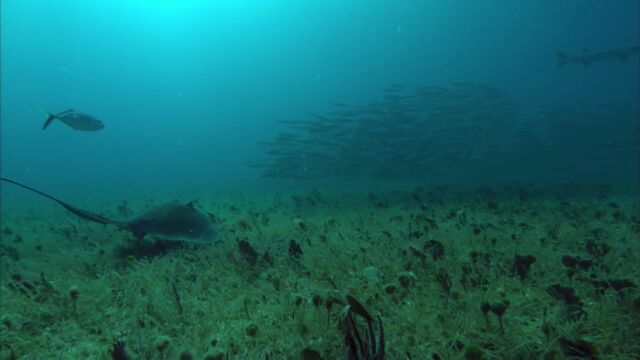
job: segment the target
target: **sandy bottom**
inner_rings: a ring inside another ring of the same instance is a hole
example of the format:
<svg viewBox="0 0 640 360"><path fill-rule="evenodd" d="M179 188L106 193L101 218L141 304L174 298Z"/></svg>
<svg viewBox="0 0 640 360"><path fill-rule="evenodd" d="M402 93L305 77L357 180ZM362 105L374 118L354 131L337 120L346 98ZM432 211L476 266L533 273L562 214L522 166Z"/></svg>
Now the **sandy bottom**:
<svg viewBox="0 0 640 360"><path fill-rule="evenodd" d="M392 191L335 192L323 188L315 191L201 196L196 204L209 214L224 241L212 246L136 240L127 232L77 219L60 207L42 201L42 207L3 203L1 230L0 342L2 359L320 359L374 359L373 355L346 356L349 347L372 348L374 338L379 353L383 327L385 359L559 359L568 358L637 359L640 354L640 247L640 210L637 194L610 187L543 187L515 185L477 189L426 188ZM149 201L97 203L90 209L117 218L132 216L172 198ZM364 319L369 313L373 319L371 333Z"/></svg>

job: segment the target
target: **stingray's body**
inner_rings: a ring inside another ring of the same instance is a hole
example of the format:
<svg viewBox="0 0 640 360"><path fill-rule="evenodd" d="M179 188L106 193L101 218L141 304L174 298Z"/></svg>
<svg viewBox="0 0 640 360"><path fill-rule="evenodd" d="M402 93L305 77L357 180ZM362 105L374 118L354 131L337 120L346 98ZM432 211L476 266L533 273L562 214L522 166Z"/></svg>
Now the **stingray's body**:
<svg viewBox="0 0 640 360"><path fill-rule="evenodd" d="M186 204L170 203L160 206L136 218L124 221L109 219L75 207L45 193L12 180L0 177L1 180L17 185L46 197L58 203L79 217L102 224L111 224L130 231L138 238L142 238L146 235L150 235L157 239L175 241L212 244L219 240L216 232L206 214L194 207L192 202Z"/></svg>
<svg viewBox="0 0 640 360"><path fill-rule="evenodd" d="M147 234L159 239L177 241L204 243L212 243L217 241L218 237L207 216L190 203L185 204L171 203L160 206L139 217L124 222L120 227L130 230L136 237L140 238Z"/></svg>

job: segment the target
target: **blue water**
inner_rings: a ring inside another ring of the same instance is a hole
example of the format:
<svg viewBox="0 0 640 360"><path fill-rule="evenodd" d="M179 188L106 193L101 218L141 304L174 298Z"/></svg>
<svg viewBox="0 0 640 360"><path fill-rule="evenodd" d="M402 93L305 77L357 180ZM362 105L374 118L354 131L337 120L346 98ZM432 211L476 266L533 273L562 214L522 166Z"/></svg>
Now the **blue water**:
<svg viewBox="0 0 640 360"><path fill-rule="evenodd" d="M138 359L204 358L255 359L295 359L308 347L330 360L355 352L358 322L366 345L375 338L387 359L468 358L560 358L598 349L600 359L639 358L638 235L640 231L640 53L584 65L574 61L559 67L558 51L578 57L620 47L640 47L639 0L0 0L0 175L72 204L64 207L3 180L0 189L0 359L116 359L122 345ZM104 122L100 132L77 131L56 119L44 130L45 110L56 114L71 108ZM220 235L215 245L186 245L214 232ZM367 327L354 316L376 319ZM345 115L358 108L358 118Z"/></svg>
<svg viewBox="0 0 640 360"><path fill-rule="evenodd" d="M389 84L442 85L460 81L494 85L506 91L524 112L535 106L573 107L594 104L619 107L637 111L639 62L637 54L626 61L606 61L586 67L578 64L557 68L556 50L575 53L584 48L598 50L640 43L637 1L392 1L273 1L117 0L109 1L2 1L1 108L1 174L70 199L97 192L122 196L168 191L226 189L257 189L284 186L279 181L261 179L259 170L247 167L247 163L261 157L264 149L256 143L273 137L280 129L276 120L291 120L330 110L330 102L366 103L376 98ZM581 161L578 169L538 173L540 180L581 181L594 177L608 181L636 181L637 172L634 166L637 147L612 155L611 168L602 168L606 162ZM58 121L43 131L44 116L39 107L55 112L75 108L103 120L106 129L93 133L75 131ZM523 179L501 168L501 178L486 177L492 181ZM602 125L615 133L620 123L613 121L611 126ZM580 149L566 157L581 158ZM524 177L535 183L537 177L526 173ZM482 182L483 174L475 174L474 181ZM628 122L619 129L628 133Z"/></svg>

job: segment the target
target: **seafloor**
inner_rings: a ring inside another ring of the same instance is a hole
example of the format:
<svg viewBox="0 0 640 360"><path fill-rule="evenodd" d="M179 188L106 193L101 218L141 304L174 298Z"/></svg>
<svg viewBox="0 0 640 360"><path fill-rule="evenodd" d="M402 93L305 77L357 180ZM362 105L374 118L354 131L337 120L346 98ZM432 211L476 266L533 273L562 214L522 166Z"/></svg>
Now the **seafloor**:
<svg viewBox="0 0 640 360"><path fill-rule="evenodd" d="M640 355L640 245L640 211L638 193L609 186L553 186L513 185L467 189L438 187L393 191L344 191L324 190L274 193L212 194L200 196L196 203L211 215L224 241L214 246L183 245L178 243L135 243L129 233L78 219L60 207L41 201L31 205L2 203L0 358L6 359L374 359L374 355L347 357L348 347L371 347L374 338L380 354L382 320L385 359L637 359ZM92 204L91 210L117 218L132 216L173 198ZM364 320L371 313L371 331Z"/></svg>

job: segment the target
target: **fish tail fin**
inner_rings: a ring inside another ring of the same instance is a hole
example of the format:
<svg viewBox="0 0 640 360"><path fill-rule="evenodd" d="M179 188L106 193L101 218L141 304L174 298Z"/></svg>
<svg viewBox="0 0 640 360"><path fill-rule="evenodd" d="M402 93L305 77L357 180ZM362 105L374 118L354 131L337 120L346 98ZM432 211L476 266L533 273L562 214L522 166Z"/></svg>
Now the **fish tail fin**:
<svg viewBox="0 0 640 360"><path fill-rule="evenodd" d="M40 106L40 110L42 110L45 114L47 117L47 118L42 128L43 130L47 128L54 119L56 119L56 115L49 112L41 107Z"/></svg>
<svg viewBox="0 0 640 360"><path fill-rule="evenodd" d="M557 63L559 68L561 68L568 63L568 57L565 53L561 51L557 51Z"/></svg>
<svg viewBox="0 0 640 360"><path fill-rule="evenodd" d="M55 115L51 114L49 114L42 128L43 130L47 128L52 121L56 118Z"/></svg>

